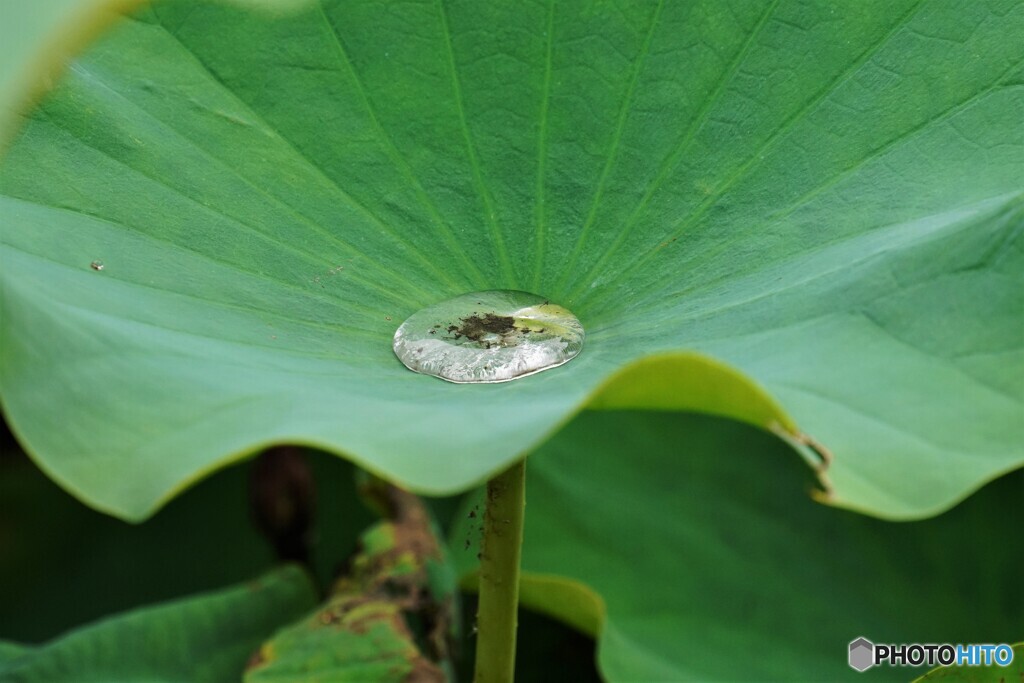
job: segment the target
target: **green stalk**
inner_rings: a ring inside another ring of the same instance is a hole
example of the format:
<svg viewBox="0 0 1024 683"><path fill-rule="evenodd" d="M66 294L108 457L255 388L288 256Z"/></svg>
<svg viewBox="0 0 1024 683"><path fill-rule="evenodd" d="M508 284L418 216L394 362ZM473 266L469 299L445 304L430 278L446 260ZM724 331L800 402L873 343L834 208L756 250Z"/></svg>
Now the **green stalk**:
<svg viewBox="0 0 1024 683"><path fill-rule="evenodd" d="M525 500L525 460L521 460L488 482L483 536L481 544L479 599L477 618L478 630L475 675L475 683L512 683L514 675L520 566Z"/></svg>

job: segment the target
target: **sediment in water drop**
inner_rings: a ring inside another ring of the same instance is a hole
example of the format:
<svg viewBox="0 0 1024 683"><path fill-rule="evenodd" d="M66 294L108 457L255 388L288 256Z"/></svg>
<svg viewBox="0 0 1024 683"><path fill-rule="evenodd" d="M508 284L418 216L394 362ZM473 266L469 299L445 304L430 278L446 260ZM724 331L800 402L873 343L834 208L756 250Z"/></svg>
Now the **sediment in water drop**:
<svg viewBox="0 0 1024 683"><path fill-rule="evenodd" d="M422 309L408 318L395 332L393 347L398 358L411 370L457 383L493 383L509 381L562 365L577 355L583 347L584 331L579 321L570 311L539 296L520 291L493 290L466 294Z"/></svg>

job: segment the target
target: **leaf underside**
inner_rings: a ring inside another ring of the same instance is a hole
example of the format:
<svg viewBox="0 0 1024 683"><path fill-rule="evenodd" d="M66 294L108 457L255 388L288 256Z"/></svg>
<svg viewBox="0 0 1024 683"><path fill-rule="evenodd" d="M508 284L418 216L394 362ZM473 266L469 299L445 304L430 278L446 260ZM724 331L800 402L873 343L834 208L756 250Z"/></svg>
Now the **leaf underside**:
<svg viewBox="0 0 1024 683"><path fill-rule="evenodd" d="M61 85L33 112L0 168L3 255L0 390L13 427L46 471L89 504L127 518L141 518L195 479L265 444L285 441L321 445L422 493L464 490L540 445L583 406L703 410L751 422L834 456L825 482L831 502L895 519L933 515L1024 460L1024 202L1021 197L1024 168L1024 6L1017 2L803 2L517 3L414 2L383 10L377 3L329 1L282 17L185 0L154 5L122 23L71 66ZM527 289L573 310L588 331L584 353L563 368L504 385L454 386L406 371L390 352L391 335L404 318L421 307L470 290Z"/></svg>

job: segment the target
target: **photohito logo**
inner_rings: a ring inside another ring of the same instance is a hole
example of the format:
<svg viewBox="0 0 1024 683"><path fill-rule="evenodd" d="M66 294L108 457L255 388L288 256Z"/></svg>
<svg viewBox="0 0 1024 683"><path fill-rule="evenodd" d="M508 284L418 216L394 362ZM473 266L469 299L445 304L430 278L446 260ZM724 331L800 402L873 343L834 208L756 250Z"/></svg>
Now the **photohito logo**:
<svg viewBox="0 0 1024 683"><path fill-rule="evenodd" d="M859 672L884 663L893 666L948 666L952 665L965 666L989 666L994 664L1005 668L1013 662L1013 651L1010 645L1004 644L875 644L863 637L859 637L849 643L849 665Z"/></svg>

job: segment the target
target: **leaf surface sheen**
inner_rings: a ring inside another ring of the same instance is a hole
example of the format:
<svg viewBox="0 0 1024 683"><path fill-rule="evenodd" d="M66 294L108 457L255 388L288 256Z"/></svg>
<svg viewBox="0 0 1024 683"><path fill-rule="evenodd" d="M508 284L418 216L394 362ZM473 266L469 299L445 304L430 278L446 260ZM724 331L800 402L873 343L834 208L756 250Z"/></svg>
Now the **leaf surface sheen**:
<svg viewBox="0 0 1024 683"><path fill-rule="evenodd" d="M896 519L934 514L1022 461L1024 386L1023 128L1024 8L1020 3L877 2L842 8L830 3L515 3L417 2L394 6L326 1L302 12L273 16L197 2L158 3L119 26L73 65L60 88L36 110L0 169L0 211L4 212L2 389L5 410L42 467L91 505L137 519L205 473L266 443L292 441L321 445L421 492L464 490L539 445L588 401L622 406L609 375L654 354L672 364L709 356L744 374L744 390L718 405L689 385L685 398L669 383L631 391L642 407L702 409L817 439L835 456L828 474L832 502ZM426 305L469 291L496 288L531 290L573 310L589 333L583 354L562 369L501 386L450 386L406 371L391 354L390 335L406 316Z"/></svg>

